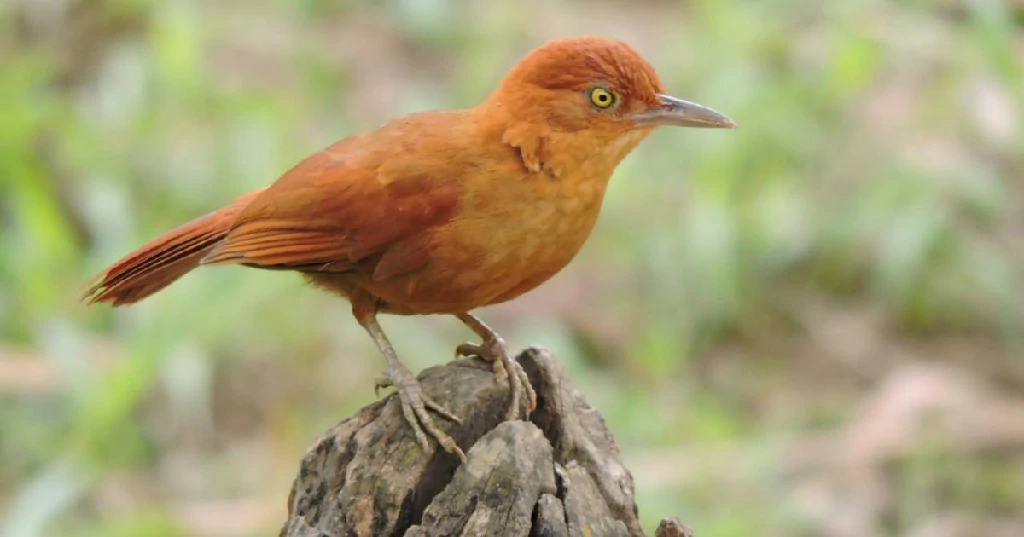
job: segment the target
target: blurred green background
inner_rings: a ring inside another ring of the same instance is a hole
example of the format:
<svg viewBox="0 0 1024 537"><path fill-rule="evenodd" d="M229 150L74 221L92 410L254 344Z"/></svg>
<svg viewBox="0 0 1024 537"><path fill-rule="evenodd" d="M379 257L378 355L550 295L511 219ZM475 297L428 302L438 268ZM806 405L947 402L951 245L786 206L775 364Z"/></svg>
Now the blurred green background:
<svg viewBox="0 0 1024 537"><path fill-rule="evenodd" d="M76 301L88 277L145 240L270 182L307 154L349 135L415 110L471 106L485 96L520 55L551 37L592 33L627 40L654 64L672 93L724 111L741 125L737 131L660 130L625 162L614 177L598 228L577 261L539 291L482 312L515 348L539 344L553 349L615 433L636 479L641 518L650 530L662 516L677 515L702 537L847 536L1024 536L1024 3L1019 0L764 0L555 1L7 0L0 7L0 536L276 535L299 457L319 433L374 399L371 380L384 362L341 300L315 292L293 275L232 268L200 270L142 305L127 309L85 308ZM386 318L382 322L412 369L445 362L470 333L452 318Z"/></svg>

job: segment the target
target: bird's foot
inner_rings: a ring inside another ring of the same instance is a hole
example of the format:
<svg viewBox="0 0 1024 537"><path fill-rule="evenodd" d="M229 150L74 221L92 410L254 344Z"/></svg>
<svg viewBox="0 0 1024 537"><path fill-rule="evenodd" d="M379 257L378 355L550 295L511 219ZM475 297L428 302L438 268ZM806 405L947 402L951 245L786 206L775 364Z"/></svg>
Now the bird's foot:
<svg viewBox="0 0 1024 537"><path fill-rule="evenodd" d="M506 420L513 420L518 419L520 412L520 400L525 392L528 405L525 418L529 416L536 407L536 394L525 371L517 360L510 357L503 340L500 338L488 339L481 344L463 343L456 348L456 356L469 357L475 356L492 364L496 382L508 382L511 395L511 402L506 415Z"/></svg>
<svg viewBox="0 0 1024 537"><path fill-rule="evenodd" d="M375 393L379 393L379 389L393 386L396 390L404 417L414 432L425 453L430 453L430 445L427 434L434 438L443 449L458 456L462 463L466 462L465 454L452 438L439 427L434 421L428 410L458 424L462 423L459 418L424 393L419 381L405 366L392 370L390 374L384 373L378 376L375 382Z"/></svg>

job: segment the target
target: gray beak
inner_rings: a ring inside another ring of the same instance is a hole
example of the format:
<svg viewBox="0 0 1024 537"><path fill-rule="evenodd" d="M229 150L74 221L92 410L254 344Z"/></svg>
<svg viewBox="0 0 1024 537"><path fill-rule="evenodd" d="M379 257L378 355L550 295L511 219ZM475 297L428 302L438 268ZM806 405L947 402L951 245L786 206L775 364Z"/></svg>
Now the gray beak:
<svg viewBox="0 0 1024 537"><path fill-rule="evenodd" d="M736 123L723 114L701 105L666 95L659 94L660 106L636 114L631 117L641 126L671 126L709 128L736 128Z"/></svg>

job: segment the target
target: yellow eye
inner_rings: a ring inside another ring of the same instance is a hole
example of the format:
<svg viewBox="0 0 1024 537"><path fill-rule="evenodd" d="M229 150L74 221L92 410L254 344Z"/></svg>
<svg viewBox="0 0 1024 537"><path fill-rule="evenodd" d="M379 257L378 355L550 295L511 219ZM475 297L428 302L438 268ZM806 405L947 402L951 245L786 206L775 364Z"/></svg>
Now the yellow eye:
<svg viewBox="0 0 1024 537"><path fill-rule="evenodd" d="M590 93L590 98L593 104L599 108L608 108L614 104L615 100L615 96L610 92L602 88L594 88Z"/></svg>

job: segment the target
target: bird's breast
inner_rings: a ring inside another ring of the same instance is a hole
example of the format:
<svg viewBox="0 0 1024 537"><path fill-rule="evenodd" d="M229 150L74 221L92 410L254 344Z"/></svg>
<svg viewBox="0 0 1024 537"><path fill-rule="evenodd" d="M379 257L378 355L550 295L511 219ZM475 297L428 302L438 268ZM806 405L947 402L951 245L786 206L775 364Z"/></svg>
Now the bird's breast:
<svg viewBox="0 0 1024 537"><path fill-rule="evenodd" d="M467 276L467 293L475 295L481 305L509 300L536 287L557 273L573 259L589 236L599 214L608 177L581 177L574 181L554 178L543 174L533 174L506 188L498 189L481 197L480 207L467 207L461 217L451 227L450 241L458 246L456 256L481 277Z"/></svg>

